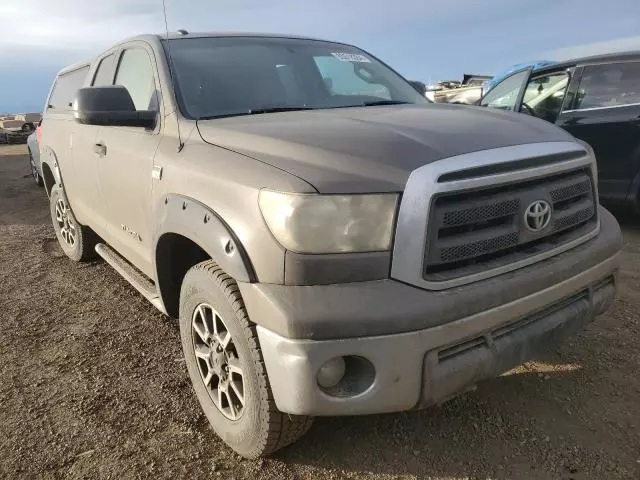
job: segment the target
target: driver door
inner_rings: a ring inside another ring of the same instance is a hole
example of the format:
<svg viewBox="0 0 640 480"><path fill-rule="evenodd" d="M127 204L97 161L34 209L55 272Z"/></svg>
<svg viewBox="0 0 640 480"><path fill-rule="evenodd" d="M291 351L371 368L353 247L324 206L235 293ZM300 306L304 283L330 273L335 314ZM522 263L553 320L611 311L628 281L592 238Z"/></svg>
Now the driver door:
<svg viewBox="0 0 640 480"><path fill-rule="evenodd" d="M105 126L98 129L95 138L95 146L101 150L98 160L99 184L103 198L104 216L107 226L106 239L111 246L147 275L151 276L153 270L152 253L152 223L150 218L151 200L153 184L152 175L155 155L161 139L162 119L160 112L160 88L157 76L153 51L145 44L140 41L125 45L117 60L113 84L124 86L128 91L137 110L152 110L158 112L158 121L156 127L151 130L135 127L121 127Z"/></svg>

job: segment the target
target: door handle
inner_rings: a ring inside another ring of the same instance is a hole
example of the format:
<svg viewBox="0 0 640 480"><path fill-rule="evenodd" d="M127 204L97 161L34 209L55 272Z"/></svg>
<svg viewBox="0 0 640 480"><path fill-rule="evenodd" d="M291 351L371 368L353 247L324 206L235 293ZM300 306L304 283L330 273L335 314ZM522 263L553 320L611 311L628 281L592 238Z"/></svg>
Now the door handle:
<svg viewBox="0 0 640 480"><path fill-rule="evenodd" d="M93 148L94 152L97 156L102 157L106 156L107 150L107 146L101 143L96 143Z"/></svg>

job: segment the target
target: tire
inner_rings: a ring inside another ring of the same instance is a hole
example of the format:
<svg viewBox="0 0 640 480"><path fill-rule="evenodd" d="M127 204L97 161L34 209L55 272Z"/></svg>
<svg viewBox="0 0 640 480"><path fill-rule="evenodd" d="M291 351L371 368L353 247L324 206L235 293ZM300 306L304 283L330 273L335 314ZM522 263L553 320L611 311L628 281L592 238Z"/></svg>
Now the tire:
<svg viewBox="0 0 640 480"><path fill-rule="evenodd" d="M29 157L30 167L32 172L32 176L34 179L37 185L40 187L44 186L44 182L43 179L38 171L36 166L35 161L30 150L29 151Z"/></svg>
<svg viewBox="0 0 640 480"><path fill-rule="evenodd" d="M214 261L208 260L194 266L186 274L182 284L180 298L180 331L187 367L197 397L208 420L219 437L241 456L252 459L270 454L294 442L307 432L313 421L312 417L289 415L281 413L277 409L270 389L255 327L249 319L237 285ZM204 329L209 332L209 337L215 337L208 346L203 340ZM204 328L203 315L207 318L208 330ZM223 343L225 347L222 351L214 347ZM208 361L202 358L203 352L210 355ZM243 402L239 401L240 397L236 392L242 392ZM220 390L229 392L225 394L215 393ZM205 384L207 374L210 378L209 383ZM239 365L242 375L236 373ZM228 373L224 373L225 361ZM221 406L217 407L214 397ZM196 357L196 347L200 356ZM212 326L215 320L217 328Z"/></svg>
<svg viewBox="0 0 640 480"><path fill-rule="evenodd" d="M66 196L62 187L56 184L52 188L50 194L50 209L53 225L59 244L66 255L71 259L77 262L83 262L88 261L94 258L96 254L94 248L97 240L96 236L91 229L78 223L68 203Z"/></svg>

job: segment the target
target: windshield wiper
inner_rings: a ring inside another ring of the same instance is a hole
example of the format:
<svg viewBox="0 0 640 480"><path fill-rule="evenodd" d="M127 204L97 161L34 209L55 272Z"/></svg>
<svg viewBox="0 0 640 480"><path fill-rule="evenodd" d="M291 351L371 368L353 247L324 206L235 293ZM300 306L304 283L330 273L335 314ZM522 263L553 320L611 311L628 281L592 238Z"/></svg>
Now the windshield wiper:
<svg viewBox="0 0 640 480"><path fill-rule="evenodd" d="M244 111L200 117L199 120L205 120L249 115L285 112L316 110L339 108L348 108L384 105L410 104L411 102L388 100L380 100L351 105L312 107L307 107L303 106L295 107L280 106L255 108Z"/></svg>
<svg viewBox="0 0 640 480"><path fill-rule="evenodd" d="M363 102L362 106L373 106L390 105L411 104L411 102L392 100L380 100L378 101Z"/></svg>
<svg viewBox="0 0 640 480"><path fill-rule="evenodd" d="M268 107L251 109L247 112L250 114L254 114L275 113L282 112L297 111L312 110L315 108L309 107L296 107L278 106L276 107Z"/></svg>
<svg viewBox="0 0 640 480"><path fill-rule="evenodd" d="M198 120L207 120L251 115L256 114L274 113L281 112L299 111L308 110L314 110L317 108L307 107L291 107L281 106L279 107L265 107L250 109L242 111L226 113L216 114L218 115L203 116L198 118Z"/></svg>

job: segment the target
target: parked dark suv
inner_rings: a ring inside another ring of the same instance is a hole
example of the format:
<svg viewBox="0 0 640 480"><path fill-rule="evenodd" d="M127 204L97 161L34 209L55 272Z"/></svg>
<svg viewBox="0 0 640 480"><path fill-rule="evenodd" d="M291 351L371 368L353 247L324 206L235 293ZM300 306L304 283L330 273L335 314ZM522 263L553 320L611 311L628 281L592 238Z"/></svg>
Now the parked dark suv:
<svg viewBox="0 0 640 480"><path fill-rule="evenodd" d="M525 113L547 120L563 128L579 139L586 141L594 150L598 161L599 187L600 199L612 203L627 203L640 211L640 52L627 52L572 60L537 69L529 67L517 71L504 79L487 93L479 104L486 106Z"/></svg>

